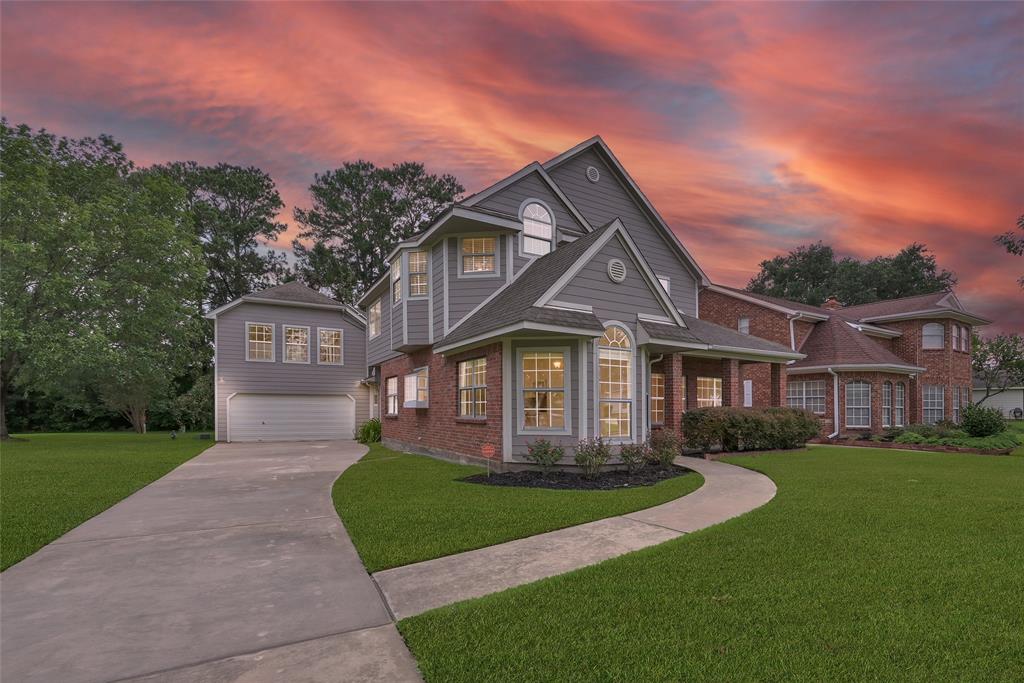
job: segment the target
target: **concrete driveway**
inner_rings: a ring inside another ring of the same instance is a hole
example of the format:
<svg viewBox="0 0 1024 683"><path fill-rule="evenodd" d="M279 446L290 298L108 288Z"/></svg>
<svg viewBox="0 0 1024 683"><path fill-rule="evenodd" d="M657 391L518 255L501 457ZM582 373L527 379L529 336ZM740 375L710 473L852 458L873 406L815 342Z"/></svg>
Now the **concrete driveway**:
<svg viewBox="0 0 1024 683"><path fill-rule="evenodd" d="M368 577L332 505L329 489L338 475L366 452L355 442L307 442L297 443L219 444L37 552L0 575L0 677L4 681L102 682L140 678L163 681L419 681L413 659L404 646L374 582Z"/></svg>

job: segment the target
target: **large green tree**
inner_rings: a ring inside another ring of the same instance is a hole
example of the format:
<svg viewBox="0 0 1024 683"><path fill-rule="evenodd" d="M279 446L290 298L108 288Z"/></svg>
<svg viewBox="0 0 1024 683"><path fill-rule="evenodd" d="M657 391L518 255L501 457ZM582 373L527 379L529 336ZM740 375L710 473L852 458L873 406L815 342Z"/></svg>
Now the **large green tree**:
<svg viewBox="0 0 1024 683"><path fill-rule="evenodd" d="M1019 232L1009 231L1000 235L995 237L995 241L1004 247L1008 253L1018 256L1024 256L1024 215L1020 215L1017 220L1016 227ZM1019 285L1024 289L1024 274L1018 280Z"/></svg>
<svg viewBox="0 0 1024 683"><path fill-rule="evenodd" d="M907 246L894 255L877 257L864 261L849 257L838 258L832 247L819 242L798 247L788 253L761 262L759 271L746 286L748 291L779 297L812 305L819 305L830 296L834 296L845 305L854 305L940 291L951 288L957 281L953 273L939 267L934 256L925 245L915 243Z"/></svg>
<svg viewBox="0 0 1024 683"><path fill-rule="evenodd" d="M25 384L58 395L89 390L131 421L135 429L143 429L149 404L168 390L171 380L187 359L196 329L193 304L201 295L204 271L200 247L192 231L183 190L165 176L135 169L117 142L107 136L71 140L21 126L10 126L5 119L0 126L0 325L0 436L7 438L6 399L11 386Z"/></svg>
<svg viewBox="0 0 1024 683"><path fill-rule="evenodd" d="M429 174L421 163L403 162L384 169L366 161L359 160L315 176L310 191L312 202L310 208L295 208L295 218L303 230L294 244L299 278L311 286L329 288L337 299L350 302L376 281L387 269L385 259L396 243L424 229L444 209L459 197L465 188L452 176ZM313 245L307 248L301 240L309 241Z"/></svg>
<svg viewBox="0 0 1024 683"><path fill-rule="evenodd" d="M984 395L976 402L980 404L992 396L999 394L1014 386L1024 386L1024 337L1018 334L1006 334L984 339L974 336L972 347L972 370L976 381L984 391Z"/></svg>
<svg viewBox="0 0 1024 683"><path fill-rule="evenodd" d="M185 189L187 206L195 232L201 243L207 269L207 281L201 307L204 311L216 308L237 298L279 282L288 271L285 256L267 247L267 243L276 240L287 227L276 219L284 205L272 178L259 168L234 166L224 163L204 167L191 160L155 167L155 171L168 176Z"/></svg>

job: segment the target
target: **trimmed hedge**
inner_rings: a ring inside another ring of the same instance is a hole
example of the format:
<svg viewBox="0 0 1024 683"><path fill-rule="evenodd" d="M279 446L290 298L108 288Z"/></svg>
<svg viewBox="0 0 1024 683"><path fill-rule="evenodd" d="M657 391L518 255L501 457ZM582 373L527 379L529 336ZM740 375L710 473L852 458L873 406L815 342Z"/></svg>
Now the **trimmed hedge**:
<svg viewBox="0 0 1024 683"><path fill-rule="evenodd" d="M806 411L789 408L771 408L759 409L724 407L695 409L684 413L681 424L685 446L706 452L718 446L724 451L743 451L799 448L819 433L819 421L814 415Z"/></svg>

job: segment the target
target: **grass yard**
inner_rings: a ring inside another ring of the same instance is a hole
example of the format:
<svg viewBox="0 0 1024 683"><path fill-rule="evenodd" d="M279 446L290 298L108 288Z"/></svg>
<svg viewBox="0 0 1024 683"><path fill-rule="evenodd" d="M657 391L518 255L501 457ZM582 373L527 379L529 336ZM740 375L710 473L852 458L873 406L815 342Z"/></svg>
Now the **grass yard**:
<svg viewBox="0 0 1024 683"><path fill-rule="evenodd" d="M172 441L166 433L153 433L142 436L132 433L23 434L0 445L0 570L6 569L55 539L208 448L213 442L184 437Z"/></svg>
<svg viewBox="0 0 1024 683"><path fill-rule="evenodd" d="M1024 455L1024 421L1012 421L1008 423L1010 431L1016 434L1022 443L1022 445L1018 447L1011 452L1011 455Z"/></svg>
<svg viewBox="0 0 1024 683"><path fill-rule="evenodd" d="M344 472L333 488L333 501L366 567L371 572L453 554L653 506L697 490L704 480L695 472L650 486L610 491L584 491L497 487L461 482L461 478L485 471L479 467L449 463L423 456L395 452L375 443L368 454Z"/></svg>
<svg viewBox="0 0 1024 683"><path fill-rule="evenodd" d="M405 619L398 625L428 681L860 681L1020 681L1024 677L1024 461L1019 458L817 446L806 452L730 457L727 461L762 471L778 483L778 497L758 511L682 538L569 574Z"/></svg>

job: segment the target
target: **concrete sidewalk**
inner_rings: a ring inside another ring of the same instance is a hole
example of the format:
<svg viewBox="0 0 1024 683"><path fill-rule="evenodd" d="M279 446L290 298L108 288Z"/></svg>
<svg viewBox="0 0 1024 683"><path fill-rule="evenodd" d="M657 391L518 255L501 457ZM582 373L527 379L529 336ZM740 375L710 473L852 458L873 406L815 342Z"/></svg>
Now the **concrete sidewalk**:
<svg viewBox="0 0 1024 683"><path fill-rule="evenodd" d="M367 451L355 442L294 443L218 444L52 543L0 575L0 625L3 631L0 673L3 681L60 681L64 683L93 683L142 677L150 681L419 681L419 674L373 581L369 577L333 507L330 491L334 479Z"/></svg>
<svg viewBox="0 0 1024 683"><path fill-rule="evenodd" d="M373 574L396 618L401 619L452 603L485 595L567 572L666 541L738 516L765 504L775 496L776 487L768 477L756 472L724 463L681 456L675 463L702 474L704 485L693 493L652 508L467 552L383 571Z"/></svg>

